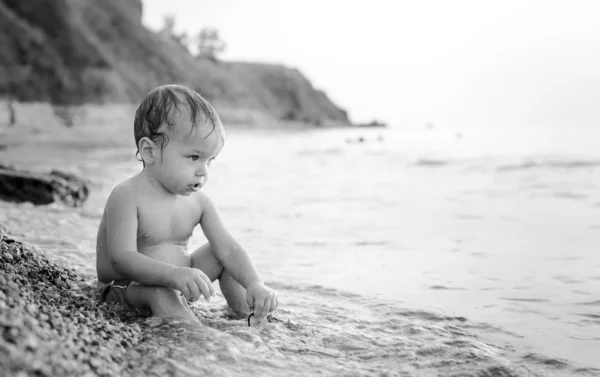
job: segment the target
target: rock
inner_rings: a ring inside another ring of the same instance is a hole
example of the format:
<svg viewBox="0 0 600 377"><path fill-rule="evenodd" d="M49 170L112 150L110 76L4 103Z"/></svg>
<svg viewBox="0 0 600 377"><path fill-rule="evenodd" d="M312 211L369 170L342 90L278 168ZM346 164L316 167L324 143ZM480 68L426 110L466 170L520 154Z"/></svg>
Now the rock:
<svg viewBox="0 0 600 377"><path fill-rule="evenodd" d="M354 126L358 127L382 127L387 128L387 124L375 120L372 121L367 123L359 123Z"/></svg>
<svg viewBox="0 0 600 377"><path fill-rule="evenodd" d="M77 207L81 206L85 201L89 194L89 189L87 184L81 179L73 175L58 171L51 171L50 174L43 174L17 170L14 168L0 165L0 197L2 200L18 202L30 202L37 205L49 204L55 202L61 202L70 206Z"/></svg>

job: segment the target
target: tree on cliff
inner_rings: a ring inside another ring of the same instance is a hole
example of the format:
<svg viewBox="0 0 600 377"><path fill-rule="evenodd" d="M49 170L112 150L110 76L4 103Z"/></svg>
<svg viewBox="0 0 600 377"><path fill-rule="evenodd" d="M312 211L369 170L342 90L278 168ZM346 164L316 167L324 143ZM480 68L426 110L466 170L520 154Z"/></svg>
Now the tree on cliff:
<svg viewBox="0 0 600 377"><path fill-rule="evenodd" d="M2 68L0 78L0 87L4 87L6 90L5 94L7 103L6 102L9 117L8 122L10 126L14 125L16 122L16 114L14 106L14 103L16 99L16 93L19 87L20 86L24 85L26 77L31 73L31 66L21 65L7 65Z"/></svg>
<svg viewBox="0 0 600 377"><path fill-rule="evenodd" d="M175 31L175 20L174 16L170 15L166 15L164 18L164 23L162 28L159 32L160 34L176 43L189 51L189 42L190 44L189 38L186 32L179 33Z"/></svg>
<svg viewBox="0 0 600 377"><path fill-rule="evenodd" d="M198 50L197 57L200 58L206 58L215 61L217 60L217 55L223 52L226 46L224 42L220 37L219 31L214 28L204 28L197 34L196 41Z"/></svg>
<svg viewBox="0 0 600 377"><path fill-rule="evenodd" d="M223 52L226 46L225 42L221 39L219 31L215 28L202 28L194 38L190 38L186 32L178 32L175 30L176 26L175 18L171 15L164 16L164 23L159 33L166 38L174 42L178 45L186 49L189 53L194 55L197 59L209 59L213 61L217 61L217 55ZM194 49L197 54L193 54Z"/></svg>

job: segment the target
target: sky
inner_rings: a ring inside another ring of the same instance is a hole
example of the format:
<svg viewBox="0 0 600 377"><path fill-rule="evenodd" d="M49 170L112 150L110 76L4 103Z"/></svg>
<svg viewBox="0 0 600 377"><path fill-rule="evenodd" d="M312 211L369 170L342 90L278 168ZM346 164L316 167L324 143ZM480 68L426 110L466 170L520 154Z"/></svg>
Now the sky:
<svg viewBox="0 0 600 377"><path fill-rule="evenodd" d="M391 124L423 124L527 127L600 127L600 21L600 1L590 0L412 0L307 0L299 1L277 0L143 0L144 10L143 22L152 29L161 28L165 15L175 16L177 30L193 34L205 27L216 27L227 45L221 59L278 63L299 69L319 89L324 90L335 103L348 111L352 120L359 122L379 119Z"/></svg>

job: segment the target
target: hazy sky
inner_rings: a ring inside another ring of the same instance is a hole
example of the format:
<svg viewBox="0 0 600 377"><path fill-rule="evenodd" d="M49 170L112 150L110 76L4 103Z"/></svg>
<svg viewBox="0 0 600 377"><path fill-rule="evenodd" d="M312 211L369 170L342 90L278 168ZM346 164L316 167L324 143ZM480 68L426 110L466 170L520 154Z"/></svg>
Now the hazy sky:
<svg viewBox="0 0 600 377"><path fill-rule="evenodd" d="M476 0L374 0L364 1L342 0L309 0L297 1L275 0L144 0L144 23L153 28L160 28L165 14L174 15L179 29L194 33L207 25L217 27L228 46L223 59L276 62L299 68L317 88L322 89L339 105L348 110L352 119L359 121L377 118L396 124L433 121L437 124L475 124L600 126L600 1L566 0L508 0L498 1Z"/></svg>

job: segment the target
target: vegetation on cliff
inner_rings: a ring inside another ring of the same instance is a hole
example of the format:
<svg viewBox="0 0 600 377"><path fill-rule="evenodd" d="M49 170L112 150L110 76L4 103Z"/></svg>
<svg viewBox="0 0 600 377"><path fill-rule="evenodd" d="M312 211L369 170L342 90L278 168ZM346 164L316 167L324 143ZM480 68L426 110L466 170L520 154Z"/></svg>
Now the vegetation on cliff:
<svg viewBox="0 0 600 377"><path fill-rule="evenodd" d="M141 23L142 7L140 0L0 0L0 95L12 94L20 101L47 101L58 105L88 102L137 102L153 87L167 83L180 83L193 87L219 107L248 109L267 113L276 118L323 124L329 122L349 124L347 113L331 102L324 93L313 88L312 84L297 70L282 66L218 61L214 59L197 59L185 48L161 34L149 30Z"/></svg>

